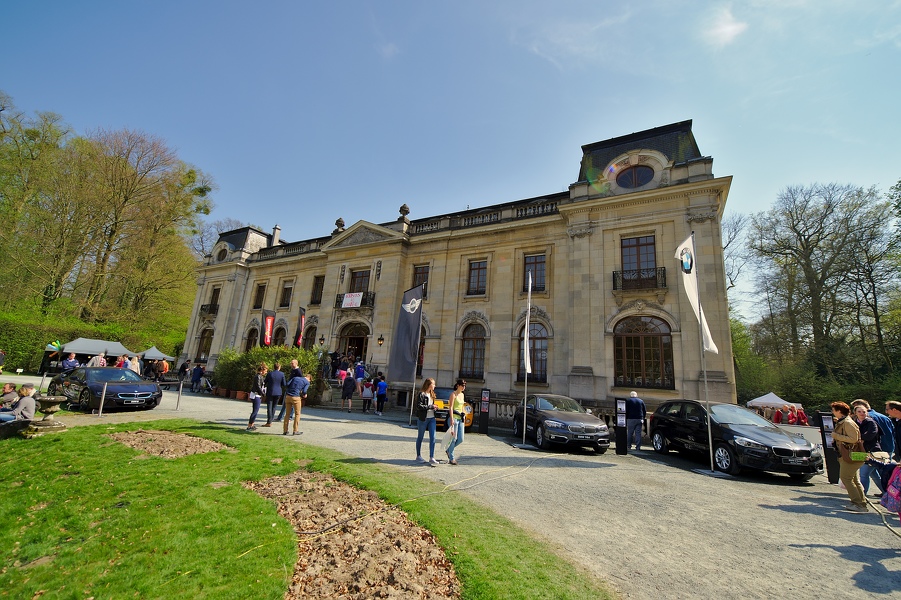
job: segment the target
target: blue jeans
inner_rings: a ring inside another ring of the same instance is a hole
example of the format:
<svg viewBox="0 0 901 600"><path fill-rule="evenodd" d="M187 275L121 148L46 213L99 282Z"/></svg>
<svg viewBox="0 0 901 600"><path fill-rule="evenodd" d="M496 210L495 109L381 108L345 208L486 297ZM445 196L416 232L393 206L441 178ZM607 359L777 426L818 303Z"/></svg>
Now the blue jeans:
<svg viewBox="0 0 901 600"><path fill-rule="evenodd" d="M882 484L878 472L875 467L865 463L860 469L859 474L860 482L866 495L868 492L871 477L876 484L880 492L884 492L884 488Z"/></svg>
<svg viewBox="0 0 901 600"><path fill-rule="evenodd" d="M627 419L626 422L627 448L631 447L634 439L635 450L639 450L641 445L642 429L643 424L642 419Z"/></svg>
<svg viewBox="0 0 901 600"><path fill-rule="evenodd" d="M463 443L465 425L462 418L456 418L454 421L454 425L456 429L456 436L452 441L447 451L448 458L451 460L455 460L455 449Z"/></svg>
<svg viewBox="0 0 901 600"><path fill-rule="evenodd" d="M0 422L10 422L16 420L16 415L11 412L4 412L0 414ZM433 434L434 432L434 425L433 427Z"/></svg>
<svg viewBox="0 0 901 600"><path fill-rule="evenodd" d="M249 420L249 425L253 425L256 419L260 409L261 405L261 397L257 394L252 401L252 411Z"/></svg>
<svg viewBox="0 0 901 600"><path fill-rule="evenodd" d="M416 442L416 456L418 457L422 456L421 451L421 447L425 431L428 429L429 433L429 457L430 459L434 458L436 427L436 420L433 416L432 418L418 419L418 434Z"/></svg>

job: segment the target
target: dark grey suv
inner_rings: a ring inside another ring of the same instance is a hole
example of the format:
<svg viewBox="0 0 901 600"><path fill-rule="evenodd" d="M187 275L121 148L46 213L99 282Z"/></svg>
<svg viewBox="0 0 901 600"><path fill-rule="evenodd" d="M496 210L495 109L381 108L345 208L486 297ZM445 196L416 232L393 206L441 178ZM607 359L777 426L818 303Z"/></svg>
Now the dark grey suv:
<svg viewBox="0 0 901 600"><path fill-rule="evenodd" d="M564 444L570 446L590 447L600 454L605 453L610 445L608 428L606 423L587 411L575 400L566 396L551 394L537 394L526 397L526 431L528 436L534 438L538 447L544 449L553 444ZM513 428L514 436L522 440L523 414L521 404L515 412Z"/></svg>
<svg viewBox="0 0 901 600"><path fill-rule="evenodd" d="M803 438L793 436L754 412L734 404L710 403L714 460L717 469L732 474L738 474L743 468L786 473L793 478L806 481L823 470L824 459L821 451ZM663 403L650 418L649 431L653 447L658 453L666 453L671 448L709 453L707 414L704 404L696 401L680 400Z"/></svg>

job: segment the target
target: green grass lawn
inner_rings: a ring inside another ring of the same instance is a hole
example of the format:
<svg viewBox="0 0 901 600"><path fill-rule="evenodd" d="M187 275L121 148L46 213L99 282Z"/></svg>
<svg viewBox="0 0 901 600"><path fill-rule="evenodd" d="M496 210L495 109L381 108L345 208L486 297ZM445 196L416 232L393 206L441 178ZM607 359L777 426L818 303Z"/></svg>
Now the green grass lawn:
<svg viewBox="0 0 901 600"><path fill-rule="evenodd" d="M48 598L283 598L296 561L296 538L288 522L277 515L275 505L240 486L240 482L287 474L299 468L325 472L358 487L375 490L388 503L400 503L411 519L434 533L452 562L463 585L463 598L610 598L600 582L556 555L505 519L456 492L435 493L444 488L435 482L317 447L289 442L278 436L247 435L238 429L186 420L88 426L29 440L18 438L0 441L0 515L0 545L4 558L0 574L0 598ZM148 457L103 435L140 428L170 430L202 436L230 446L224 451L174 459ZM446 517L451 513L470 515L468 528Z"/></svg>

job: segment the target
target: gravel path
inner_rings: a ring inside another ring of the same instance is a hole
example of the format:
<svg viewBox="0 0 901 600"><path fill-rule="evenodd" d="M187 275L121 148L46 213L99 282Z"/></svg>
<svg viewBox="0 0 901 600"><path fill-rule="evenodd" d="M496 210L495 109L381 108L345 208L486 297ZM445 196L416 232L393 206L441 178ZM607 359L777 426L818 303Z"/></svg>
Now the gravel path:
<svg viewBox="0 0 901 600"><path fill-rule="evenodd" d="M413 462L415 431L406 425L406 416L398 412L382 418L327 409L306 408L302 419L303 436L285 438L285 444L298 440L366 458L451 485L533 532L565 555L608 582L626 598L879 598L901 594L901 539L884 526L876 512L860 515L842 512L848 496L821 475L802 485L777 474L710 477L707 463L673 454L661 456L649 451L619 457L611 451L600 457L590 452L556 453L516 448L510 436L468 434L458 453L459 466L424 467ZM174 410L176 394L168 391L162 406L150 412L68 416L62 419L68 426L185 417L243 427L250 412L249 403L204 396L184 395L179 412ZM256 434L279 434L280 427L260 428ZM888 522L898 530L898 515L887 515ZM478 514L469 520L477 528Z"/></svg>

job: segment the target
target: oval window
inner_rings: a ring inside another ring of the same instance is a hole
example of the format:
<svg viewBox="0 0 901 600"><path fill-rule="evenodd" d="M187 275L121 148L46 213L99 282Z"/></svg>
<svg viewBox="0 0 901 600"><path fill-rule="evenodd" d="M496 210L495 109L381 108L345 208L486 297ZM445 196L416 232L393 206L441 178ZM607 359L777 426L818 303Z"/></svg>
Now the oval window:
<svg viewBox="0 0 901 600"><path fill-rule="evenodd" d="M220 262L225 260L227 256L227 250L223 248L222 250L221 248L217 254L217 261L221 261Z"/></svg>
<svg viewBox="0 0 901 600"><path fill-rule="evenodd" d="M629 189L639 188L651 182L654 176L654 169L645 165L632 166L619 173L616 178L616 182L619 187Z"/></svg>

